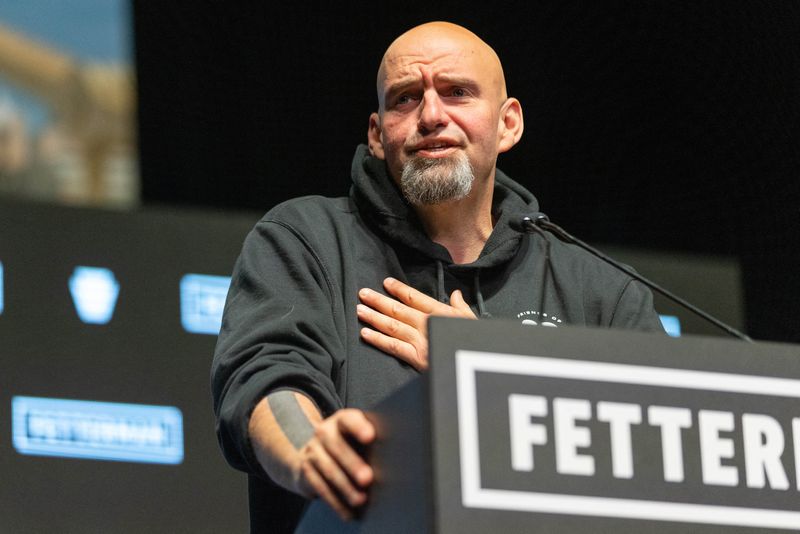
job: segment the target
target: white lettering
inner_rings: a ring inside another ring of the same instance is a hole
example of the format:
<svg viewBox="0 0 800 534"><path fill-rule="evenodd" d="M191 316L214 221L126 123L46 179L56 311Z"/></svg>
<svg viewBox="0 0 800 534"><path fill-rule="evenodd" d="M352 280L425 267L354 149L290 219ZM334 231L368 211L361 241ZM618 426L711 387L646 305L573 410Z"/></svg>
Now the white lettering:
<svg viewBox="0 0 800 534"><path fill-rule="evenodd" d="M554 431L555 437L556 467L558 473L565 474L591 476L595 473L594 457L576 452L578 447L587 447L591 445L591 435L589 429L585 427L576 427L575 422L579 420L586 421L591 419L591 403L587 400L563 398L554 398L553 403Z"/></svg>
<svg viewBox="0 0 800 534"><path fill-rule="evenodd" d="M733 440L728 438L720 438L719 431L733 431L735 426L733 413L713 410L700 410L698 414L698 421L700 437L700 446L703 483L712 485L733 486L738 485L738 472L735 466L722 465L722 459L734 458L734 447Z"/></svg>
<svg viewBox="0 0 800 534"><path fill-rule="evenodd" d="M673 406L643 406L633 403L605 401L592 402L586 399L560 397L552 399L552 407L547 406L549 399L541 395L510 394L508 398L511 468L518 472L533 472L535 465L536 448L553 443L556 472L563 475L595 476L596 460L591 450L592 442L591 421L608 424L612 475L618 479L633 479L635 472L634 449L637 444L632 425L648 424L660 430L664 482L680 483L685 481L684 441L687 429L694 427L694 417L691 409ZM703 484L734 487L742 481L748 488L761 489L788 490L791 485L789 478L794 477L796 486L800 491L800 468L792 475L783 461L787 440L781 422L772 415L745 413L741 416L741 429L736 429L737 417L733 412L701 409L697 413L697 428L700 460ZM128 427L109 429L107 424L97 423L85 429L97 431L99 439L125 439ZM793 453L794 457L789 466L800 466L800 417L791 420ZM731 433L738 431L743 447L739 453L744 470L740 477L739 466L732 463L737 456L737 444ZM47 433L45 422L33 421L31 427ZM553 422L551 437L545 420L551 412ZM156 429L148 428L148 439L154 441L163 436L150 435ZM643 412L646 408L647 421L643 421Z"/></svg>
<svg viewBox="0 0 800 534"><path fill-rule="evenodd" d="M544 417L548 413L546 397L520 394L511 394L508 399L510 428L512 468L516 471L532 471L534 467L534 454L533 445L544 445L547 441L547 431L544 425L531 422L531 417Z"/></svg>
<svg viewBox="0 0 800 534"><path fill-rule="evenodd" d="M650 425L660 426L661 430L662 454L663 462L664 480L670 482L682 482L684 478L683 452L681 436L681 430L692 427L691 410L684 408L657 406L649 406L648 411L648 421Z"/></svg>
<svg viewBox="0 0 800 534"><path fill-rule="evenodd" d="M793 439L795 466L796 486L799 491L800 489L800 418L792 418L792 427Z"/></svg>
<svg viewBox="0 0 800 534"><path fill-rule="evenodd" d="M748 487L757 488L765 488L767 478L771 488L785 490L789 488L789 482L781 461L785 443L783 432L779 422L773 418L766 415L744 413L742 417L742 425L745 465L746 481Z"/></svg>
<svg viewBox="0 0 800 534"><path fill-rule="evenodd" d="M641 409L639 405L627 403L607 402L597 402L597 420L610 424L610 440L612 459L612 471L615 478L629 479L633 477L633 457L630 426L634 424L640 424L642 419Z"/></svg>

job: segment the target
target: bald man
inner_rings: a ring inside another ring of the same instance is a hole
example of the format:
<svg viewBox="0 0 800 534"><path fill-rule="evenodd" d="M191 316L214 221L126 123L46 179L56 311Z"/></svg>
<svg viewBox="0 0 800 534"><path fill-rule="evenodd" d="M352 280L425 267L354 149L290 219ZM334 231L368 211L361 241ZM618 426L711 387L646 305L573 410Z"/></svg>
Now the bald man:
<svg viewBox="0 0 800 534"><path fill-rule="evenodd" d="M427 318L431 315L514 318L526 324L553 326L569 324L661 330L649 291L574 247L543 235L519 235L508 224L521 214L539 211L534 195L496 169L497 155L514 147L523 133L523 117L520 102L507 96L501 63L494 51L472 32L450 23L436 22L415 27L397 38L386 51L377 73L378 110L369 117L368 146L358 146L352 165L353 188L348 198L307 197L283 203L266 214L247 238L235 268L212 371L212 383L219 441L230 464L249 473L252 531L292 531L307 500L319 496L345 519L365 503L375 473L355 451L353 444L369 445L375 438L375 430L363 412L428 367Z"/></svg>

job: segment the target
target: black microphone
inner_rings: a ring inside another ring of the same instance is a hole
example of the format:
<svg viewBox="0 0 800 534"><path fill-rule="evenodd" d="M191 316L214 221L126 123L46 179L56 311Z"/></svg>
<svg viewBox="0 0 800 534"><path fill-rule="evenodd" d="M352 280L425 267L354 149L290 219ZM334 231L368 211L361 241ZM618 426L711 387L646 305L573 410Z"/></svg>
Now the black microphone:
<svg viewBox="0 0 800 534"><path fill-rule="evenodd" d="M547 215L541 212L532 212L519 217L513 217L509 222L510 227L516 231L522 233L536 232L539 227L540 222L549 221L549 219Z"/></svg>
<svg viewBox="0 0 800 534"><path fill-rule="evenodd" d="M513 219L509 223L512 229L522 233L537 233L546 238L544 231L550 231L563 241L576 245L654 290L733 336L745 341L752 342L753 340L748 336L707 313L641 275L632 269L620 263L575 237L559 226L551 222L543 212L532 212Z"/></svg>

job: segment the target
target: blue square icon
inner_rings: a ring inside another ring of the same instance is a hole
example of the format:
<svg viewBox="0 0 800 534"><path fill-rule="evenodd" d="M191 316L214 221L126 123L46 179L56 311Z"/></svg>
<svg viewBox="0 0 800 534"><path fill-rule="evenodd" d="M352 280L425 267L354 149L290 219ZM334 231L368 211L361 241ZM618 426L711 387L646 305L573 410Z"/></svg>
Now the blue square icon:
<svg viewBox="0 0 800 534"><path fill-rule="evenodd" d="M183 328L188 332L193 333L217 335L220 331L223 312L231 277L197 274L187 274L181 279L180 286L181 320Z"/></svg>
<svg viewBox="0 0 800 534"><path fill-rule="evenodd" d="M681 337L681 326L679 318L676 316L664 315L660 315L659 317L664 328L667 334L672 337Z"/></svg>

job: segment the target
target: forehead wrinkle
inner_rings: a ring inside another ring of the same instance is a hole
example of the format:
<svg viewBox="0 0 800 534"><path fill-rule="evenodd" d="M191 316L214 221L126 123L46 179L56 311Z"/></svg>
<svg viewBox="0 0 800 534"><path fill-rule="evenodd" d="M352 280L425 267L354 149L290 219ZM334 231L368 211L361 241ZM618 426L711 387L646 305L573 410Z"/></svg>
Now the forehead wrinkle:
<svg viewBox="0 0 800 534"><path fill-rule="evenodd" d="M385 68L384 71L392 70L399 71L402 73L415 66L422 65L430 65L450 60L455 66L467 55L465 51L460 50L453 52L445 51L434 54L428 53L422 53L416 54L412 53L400 54L393 57L387 57L385 62L390 68ZM384 73L385 78L388 76Z"/></svg>
<svg viewBox="0 0 800 534"><path fill-rule="evenodd" d="M470 71L470 65L465 65L463 60L476 53L472 51L467 51L460 50L453 52L438 52L434 55L424 54L403 54L386 60L387 67L382 85L379 80L378 92L385 94L396 88L420 83L423 76L422 67L438 67L433 75L434 82L441 80L447 81L452 79L463 80L470 80L476 85L479 81L475 76L461 71Z"/></svg>
<svg viewBox="0 0 800 534"><path fill-rule="evenodd" d="M507 97L505 83L501 62L493 49L473 33L464 28L447 23L430 23L413 28L396 39L386 50L378 70L376 84L380 104L390 78L396 79L398 74L400 79L415 75L411 71L415 65L429 65L442 60L452 60L453 66L457 67L464 60L475 60L477 64L472 65L497 92L497 96L504 101ZM477 84L482 79L476 79Z"/></svg>

